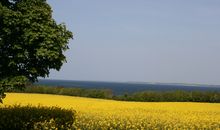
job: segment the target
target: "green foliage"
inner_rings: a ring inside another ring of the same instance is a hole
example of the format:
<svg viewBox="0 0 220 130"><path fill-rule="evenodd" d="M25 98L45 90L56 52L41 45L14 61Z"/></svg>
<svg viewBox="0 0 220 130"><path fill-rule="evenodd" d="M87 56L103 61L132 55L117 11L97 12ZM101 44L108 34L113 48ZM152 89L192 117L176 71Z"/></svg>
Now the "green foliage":
<svg viewBox="0 0 220 130"><path fill-rule="evenodd" d="M16 105L14 106L0 107L0 129L3 130L22 130L37 129L35 130L44 129L69 129L73 127L74 126L72 126L75 120L75 111L71 110L64 109L57 107L46 107L40 106L36 107L32 106L22 106Z"/></svg>
<svg viewBox="0 0 220 130"><path fill-rule="evenodd" d="M111 90L105 89L91 89L75 88L71 88L57 87L41 86L33 85L35 86L30 85L25 88L25 89L7 91L10 92L15 92L30 93L34 93L51 94L63 95L74 96L87 97L98 98L111 99L113 95Z"/></svg>
<svg viewBox="0 0 220 130"><path fill-rule="evenodd" d="M132 94L127 94L119 96L115 96L114 99L119 100L132 101L136 101L153 102L205 102L220 103L220 92L216 92L200 91L167 91L163 92L159 91L146 91L144 92L139 92Z"/></svg>
<svg viewBox="0 0 220 130"><path fill-rule="evenodd" d="M67 27L63 24L57 24L52 17L52 11L50 6L46 2L46 0L1 0L0 3L0 100L5 96L4 91L9 87L14 88L19 80L19 84L17 87L24 86L25 82L24 81L28 80L33 82L37 80L37 77L44 77L49 75L49 70L52 69L59 70L64 62L66 61L63 52L68 49L68 42L71 37L72 39L72 33L65 28ZM13 80L16 79L16 84L8 80ZM26 78L26 80L22 79Z"/></svg>
<svg viewBox="0 0 220 130"><path fill-rule="evenodd" d="M113 95L112 91L108 89L92 89L74 88L56 87L42 86L34 85L30 85L26 87L26 88L18 90L11 90L7 92L12 92L33 93L51 94L64 95L72 96L89 97L93 98L112 99L117 100L132 101L153 102L205 102L220 103L220 92L199 91L180 91L182 90L176 91L147 91L132 93L126 93L123 95Z"/></svg>
<svg viewBox="0 0 220 130"><path fill-rule="evenodd" d="M14 89L20 89L20 90L24 88L25 86L26 81L27 83L27 78L24 76L17 76L13 77L10 77L3 79L0 80L0 101L2 104L2 100L6 95L3 93L6 91L10 91Z"/></svg>

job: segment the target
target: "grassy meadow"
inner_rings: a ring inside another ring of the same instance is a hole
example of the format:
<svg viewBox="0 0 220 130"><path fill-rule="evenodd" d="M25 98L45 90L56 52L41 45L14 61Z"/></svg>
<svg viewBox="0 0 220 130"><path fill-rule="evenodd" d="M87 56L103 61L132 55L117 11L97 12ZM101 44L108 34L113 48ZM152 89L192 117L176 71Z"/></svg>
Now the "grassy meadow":
<svg viewBox="0 0 220 130"><path fill-rule="evenodd" d="M0 106L17 104L24 105L33 105L52 106L56 106L64 108L76 110L76 121L74 124L73 128L88 130L91 129L187 129L208 129L212 130L215 129L220 130L220 103L209 103L173 102L136 102L118 101L99 99L88 98L56 95L42 94L9 93L7 93L7 96L4 100L4 104Z"/></svg>

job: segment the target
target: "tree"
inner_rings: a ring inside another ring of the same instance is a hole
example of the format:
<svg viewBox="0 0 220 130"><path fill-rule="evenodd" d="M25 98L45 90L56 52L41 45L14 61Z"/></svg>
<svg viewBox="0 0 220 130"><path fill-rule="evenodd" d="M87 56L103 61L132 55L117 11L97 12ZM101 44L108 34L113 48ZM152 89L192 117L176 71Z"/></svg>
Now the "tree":
<svg viewBox="0 0 220 130"><path fill-rule="evenodd" d="M27 81L33 82L37 81L37 77L44 77L49 76L49 70L52 69L59 70L64 62L66 62L66 58L63 53L68 49L68 43L72 36L72 32L68 31L65 24L57 24L52 17L52 11L51 7L47 4L46 0L1 0L0 3L0 102L5 96L4 92L11 89L20 88L24 87Z"/></svg>

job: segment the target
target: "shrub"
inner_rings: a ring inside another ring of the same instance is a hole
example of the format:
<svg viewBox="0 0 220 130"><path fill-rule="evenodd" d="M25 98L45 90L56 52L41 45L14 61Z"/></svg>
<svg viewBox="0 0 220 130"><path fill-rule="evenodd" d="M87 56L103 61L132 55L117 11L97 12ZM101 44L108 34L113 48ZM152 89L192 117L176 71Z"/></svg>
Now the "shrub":
<svg viewBox="0 0 220 130"><path fill-rule="evenodd" d="M10 129L15 130L20 130L39 129L68 129L72 128L72 124L74 123L75 119L75 111L71 110L64 109L57 107L50 107L36 106L38 107L30 106L25 106L16 105L12 106L0 107L0 129L3 130Z"/></svg>

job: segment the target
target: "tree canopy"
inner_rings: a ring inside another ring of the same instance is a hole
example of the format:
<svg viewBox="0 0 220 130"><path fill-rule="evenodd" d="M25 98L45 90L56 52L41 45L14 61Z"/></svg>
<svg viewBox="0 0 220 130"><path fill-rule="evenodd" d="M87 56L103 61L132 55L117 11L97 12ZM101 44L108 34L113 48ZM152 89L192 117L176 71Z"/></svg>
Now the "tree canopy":
<svg viewBox="0 0 220 130"><path fill-rule="evenodd" d="M9 89L19 88L24 87L26 81L36 82L38 77L44 77L49 76L49 70L52 69L59 70L63 64L66 60L64 53L68 48L68 42L72 37L72 33L66 28L65 24L57 24L55 20L52 17L52 11L51 7L47 4L46 0L1 0L0 3L0 102L5 96L4 92Z"/></svg>

